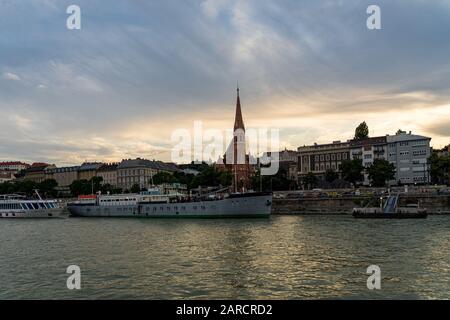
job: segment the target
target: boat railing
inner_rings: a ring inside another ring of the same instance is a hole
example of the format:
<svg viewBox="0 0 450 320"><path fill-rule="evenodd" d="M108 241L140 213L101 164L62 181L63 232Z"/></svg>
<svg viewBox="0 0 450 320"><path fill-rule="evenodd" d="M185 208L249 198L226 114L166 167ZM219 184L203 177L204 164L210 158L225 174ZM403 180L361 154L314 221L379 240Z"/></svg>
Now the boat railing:
<svg viewBox="0 0 450 320"><path fill-rule="evenodd" d="M26 196L21 195L17 194L7 194L3 195L0 195L0 200L17 200L26 199Z"/></svg>

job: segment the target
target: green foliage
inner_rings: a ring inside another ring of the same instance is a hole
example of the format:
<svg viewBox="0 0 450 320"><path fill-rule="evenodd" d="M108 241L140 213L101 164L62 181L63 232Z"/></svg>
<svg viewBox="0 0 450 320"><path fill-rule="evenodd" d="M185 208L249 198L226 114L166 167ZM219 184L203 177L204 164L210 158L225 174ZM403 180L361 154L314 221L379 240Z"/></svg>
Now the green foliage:
<svg viewBox="0 0 450 320"><path fill-rule="evenodd" d="M47 197L57 197L57 191L56 189L58 185L54 179L49 179L41 182L42 183L37 183L30 180L17 181L11 182L7 182L0 184L0 194L10 194L17 193L24 194L29 197L33 196L34 190L38 190L42 196Z"/></svg>
<svg viewBox="0 0 450 320"><path fill-rule="evenodd" d="M37 188L41 194L47 197L51 197L53 198L57 197L57 193L58 193L56 189L58 187L58 183L53 179L47 179L38 184L38 186Z"/></svg>
<svg viewBox="0 0 450 320"><path fill-rule="evenodd" d="M325 174L325 179L328 183L332 183L333 182L339 178L339 174L337 173L332 169L328 169Z"/></svg>
<svg viewBox="0 0 450 320"><path fill-rule="evenodd" d="M222 180L221 177L222 172L217 170L214 166L209 166L199 174L193 178L193 179L190 186L192 188L196 188L200 186L204 187L209 186L216 186L221 185Z"/></svg>
<svg viewBox="0 0 450 320"><path fill-rule="evenodd" d="M164 171L160 172L159 172L153 176L153 183L154 185L158 185L166 183L173 183L178 182L178 179L173 175L167 172L162 172ZM149 182L152 183L152 181Z"/></svg>
<svg viewBox="0 0 450 320"><path fill-rule="evenodd" d="M131 187L130 192L133 193L139 193L141 191L141 187L137 184L135 184Z"/></svg>
<svg viewBox="0 0 450 320"><path fill-rule="evenodd" d="M73 196L86 195L91 194L92 190L92 185L88 180L84 179L82 180L77 180L73 181L71 185L69 187L70 191Z"/></svg>
<svg viewBox="0 0 450 320"><path fill-rule="evenodd" d="M261 176L259 171L253 176L251 181L252 189L258 191L262 189L261 191L283 191L297 189L297 186L295 182L288 179L286 170L280 168L276 175L270 176Z"/></svg>
<svg viewBox="0 0 450 320"><path fill-rule="evenodd" d="M303 179L303 185L305 188L306 189L312 189L317 186L318 180L317 176L313 173L312 172L308 172L308 173Z"/></svg>
<svg viewBox="0 0 450 320"><path fill-rule="evenodd" d="M112 193L119 191L119 190L113 188L109 185L102 185L103 179L102 177L94 177L89 180L84 179L78 180L73 181L69 188L73 196L86 195L99 192L106 193L109 191Z"/></svg>
<svg viewBox="0 0 450 320"><path fill-rule="evenodd" d="M369 129L365 121L356 127L354 139L364 139L369 137Z"/></svg>
<svg viewBox="0 0 450 320"><path fill-rule="evenodd" d="M432 183L437 184L449 184L450 160L450 156L443 156L439 157L437 153L434 152L429 159L430 167L430 172Z"/></svg>
<svg viewBox="0 0 450 320"><path fill-rule="evenodd" d="M391 163L386 160L382 159L376 159L373 163L368 169L369 178L371 181L373 186L378 187L384 187L387 181L394 179L395 175L395 166Z"/></svg>
<svg viewBox="0 0 450 320"><path fill-rule="evenodd" d="M359 182L363 180L363 175L362 173L364 168L362 164L362 160L360 159L355 159L353 160L346 160L342 161L341 166L342 175L343 179L351 183L356 184L356 182Z"/></svg>

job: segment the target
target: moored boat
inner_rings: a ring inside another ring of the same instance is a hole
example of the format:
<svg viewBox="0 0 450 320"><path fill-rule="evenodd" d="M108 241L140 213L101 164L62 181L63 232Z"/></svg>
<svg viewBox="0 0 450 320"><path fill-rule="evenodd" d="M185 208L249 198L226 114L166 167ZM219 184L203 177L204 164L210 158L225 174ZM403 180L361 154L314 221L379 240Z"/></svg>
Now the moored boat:
<svg viewBox="0 0 450 320"><path fill-rule="evenodd" d="M272 193L255 192L253 193L231 194L224 197L217 197L192 200L180 199L171 195L165 195L153 193L139 194L101 195L83 197L74 202L68 204L67 207L71 216L84 217L130 217L153 218L248 218L269 217L271 213L272 199Z"/></svg>
<svg viewBox="0 0 450 320"><path fill-rule="evenodd" d="M53 218L58 217L62 214L63 209L56 200L46 200L42 199L37 191L36 192L38 199L28 199L24 196L15 194L9 195L0 195L0 218Z"/></svg>

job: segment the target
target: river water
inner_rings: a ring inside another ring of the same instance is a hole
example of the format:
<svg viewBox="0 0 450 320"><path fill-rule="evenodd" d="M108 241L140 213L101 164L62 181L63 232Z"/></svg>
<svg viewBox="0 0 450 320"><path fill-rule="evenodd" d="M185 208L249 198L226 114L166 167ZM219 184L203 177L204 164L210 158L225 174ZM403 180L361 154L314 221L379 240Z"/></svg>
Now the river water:
<svg viewBox="0 0 450 320"><path fill-rule="evenodd" d="M274 216L269 219L247 220L194 220L73 218L46 220L0 220L0 299L260 299L373 299L388 298L423 299L450 298L450 216L431 216L425 220L359 220L346 216ZM366 269L369 265L378 265L381 269L381 290L368 290ZM68 265L78 265L81 270L81 290L69 290L66 285Z"/></svg>

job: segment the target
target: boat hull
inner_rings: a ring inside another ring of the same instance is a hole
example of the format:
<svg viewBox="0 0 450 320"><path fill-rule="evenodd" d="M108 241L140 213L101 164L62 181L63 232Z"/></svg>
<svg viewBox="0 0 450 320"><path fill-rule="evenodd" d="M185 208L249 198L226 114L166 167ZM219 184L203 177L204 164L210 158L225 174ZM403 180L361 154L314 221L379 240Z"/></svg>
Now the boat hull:
<svg viewBox="0 0 450 320"><path fill-rule="evenodd" d="M64 209L60 208L53 208L53 209L31 210L18 210L0 211L0 218L7 219L13 219L34 218L57 218L61 216Z"/></svg>
<svg viewBox="0 0 450 320"><path fill-rule="evenodd" d="M271 215L272 195L262 195L260 196L250 196L224 199L220 200L193 202L167 203L142 203L134 205L110 206L68 204L67 208L72 216L79 217L109 217L126 218L130 217L139 218L238 218L265 218Z"/></svg>

